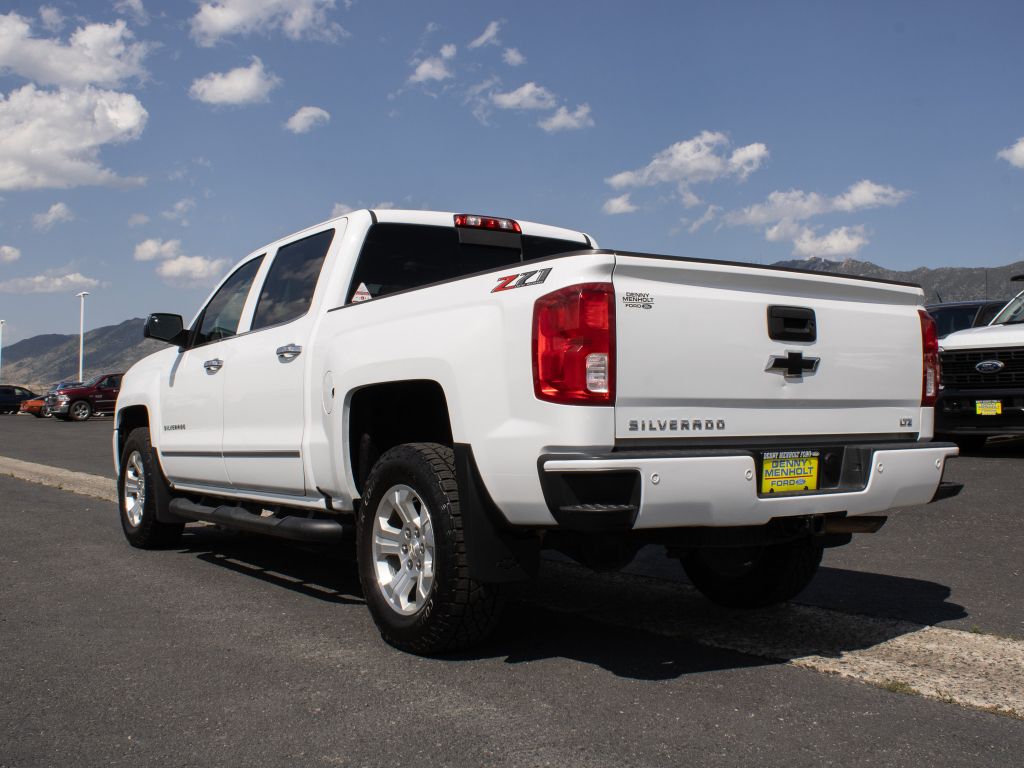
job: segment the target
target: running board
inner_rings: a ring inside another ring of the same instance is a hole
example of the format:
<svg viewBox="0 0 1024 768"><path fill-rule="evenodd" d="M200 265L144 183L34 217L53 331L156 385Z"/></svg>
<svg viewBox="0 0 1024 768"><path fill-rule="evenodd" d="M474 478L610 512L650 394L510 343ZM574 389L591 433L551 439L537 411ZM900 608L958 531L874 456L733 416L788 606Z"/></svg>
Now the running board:
<svg viewBox="0 0 1024 768"><path fill-rule="evenodd" d="M182 498L174 498L169 505L170 511L181 518L204 521L230 528L263 534L278 538L301 542L336 543L352 535L353 525L339 520L296 516L276 517L260 517L238 506L224 505L214 507L197 504Z"/></svg>

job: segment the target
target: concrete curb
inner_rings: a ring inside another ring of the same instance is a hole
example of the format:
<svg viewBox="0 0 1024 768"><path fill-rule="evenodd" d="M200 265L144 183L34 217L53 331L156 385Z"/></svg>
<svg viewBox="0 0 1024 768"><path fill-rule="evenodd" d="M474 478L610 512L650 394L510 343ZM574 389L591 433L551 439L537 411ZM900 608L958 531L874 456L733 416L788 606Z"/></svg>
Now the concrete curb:
<svg viewBox="0 0 1024 768"><path fill-rule="evenodd" d="M22 461L8 457L0 456L0 474L10 476L22 480L56 488L78 494L117 503L116 485L114 480L99 476L36 463Z"/></svg>

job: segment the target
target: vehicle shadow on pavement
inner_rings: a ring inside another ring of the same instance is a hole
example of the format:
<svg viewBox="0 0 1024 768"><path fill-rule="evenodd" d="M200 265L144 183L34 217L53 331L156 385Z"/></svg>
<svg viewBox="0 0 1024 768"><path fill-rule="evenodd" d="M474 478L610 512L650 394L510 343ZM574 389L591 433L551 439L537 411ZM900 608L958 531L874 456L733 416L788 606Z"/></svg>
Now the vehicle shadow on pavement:
<svg viewBox="0 0 1024 768"><path fill-rule="evenodd" d="M627 574L597 574L573 564L545 562L540 577L510 609L491 644L462 658L506 656L506 663L515 664L562 656L599 666L619 676L648 680L662 680L706 671L768 665L812 655L835 658L915 632L930 621L919 622L912 618L874 618L804 605L802 595L794 603L753 611L728 610L711 604L688 584ZM840 582L868 604L874 595L899 595L909 602L920 601L920 615L942 619L962 618L967 614L961 606L945 601L951 590L942 585L912 579L831 569L826 577Z"/></svg>
<svg viewBox="0 0 1024 768"><path fill-rule="evenodd" d="M933 582L823 567L814 583L795 603L756 611L732 611L714 606L684 581L661 579L634 573L596 573L576 564L559 560L544 560L538 580L513 588L504 616L490 640L469 651L443 656L448 661L503 658L510 665L564 658L599 667L619 677L650 681L668 680L704 672L774 665L806 655L837 657L914 632L924 625L967 616L963 607L947 601L950 588ZM189 525L177 549L202 561L317 600L335 604L358 605L365 603L351 553L330 553L289 546L255 535L236 534L208 526ZM817 591L826 596L827 609L812 606ZM899 618L869 618L863 614L880 614Z"/></svg>
<svg viewBox="0 0 1024 768"><path fill-rule="evenodd" d="M924 625L935 625L944 622L967 618L970 614L962 605L947 601L952 592L948 586L934 582L852 570L822 566L812 582L795 601L845 613L896 619Z"/></svg>
<svg viewBox="0 0 1024 768"><path fill-rule="evenodd" d="M353 558L312 548L308 549L255 535L241 534L208 526L188 525L177 548L182 552L195 555L199 560L326 602L341 604L360 605L364 603Z"/></svg>

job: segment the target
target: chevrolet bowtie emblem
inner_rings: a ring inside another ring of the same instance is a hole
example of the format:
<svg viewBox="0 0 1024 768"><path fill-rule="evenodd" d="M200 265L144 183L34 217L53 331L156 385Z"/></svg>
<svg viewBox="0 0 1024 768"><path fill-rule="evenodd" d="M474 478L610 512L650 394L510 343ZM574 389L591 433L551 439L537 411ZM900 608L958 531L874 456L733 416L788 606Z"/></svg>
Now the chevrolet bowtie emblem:
<svg viewBox="0 0 1024 768"><path fill-rule="evenodd" d="M769 372L782 372L787 379L792 378L801 379L805 373L815 373L821 359L810 357L805 358L801 352L790 352L785 356L772 356L769 360L765 370Z"/></svg>

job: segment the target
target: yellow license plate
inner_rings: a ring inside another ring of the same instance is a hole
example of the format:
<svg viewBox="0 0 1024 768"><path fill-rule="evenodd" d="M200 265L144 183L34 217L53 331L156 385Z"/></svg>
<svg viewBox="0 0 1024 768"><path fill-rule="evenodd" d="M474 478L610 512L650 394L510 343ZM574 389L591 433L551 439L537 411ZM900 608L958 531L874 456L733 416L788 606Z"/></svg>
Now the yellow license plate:
<svg viewBox="0 0 1024 768"><path fill-rule="evenodd" d="M801 451L788 451L766 452L763 456L761 479L761 494L789 493L818 490L819 451L799 450Z"/></svg>
<svg viewBox="0 0 1024 768"><path fill-rule="evenodd" d="M978 400L976 403L976 415L989 416L1002 414L1002 405L1000 400Z"/></svg>

